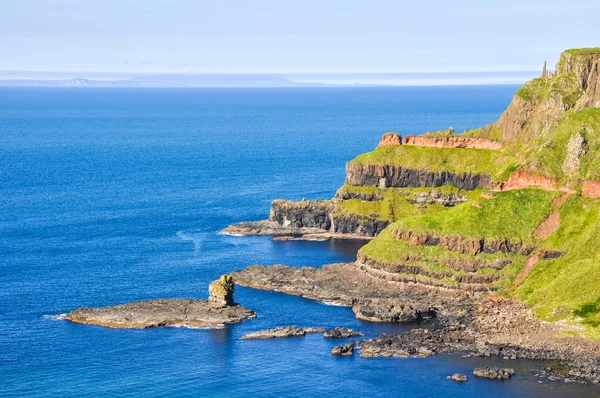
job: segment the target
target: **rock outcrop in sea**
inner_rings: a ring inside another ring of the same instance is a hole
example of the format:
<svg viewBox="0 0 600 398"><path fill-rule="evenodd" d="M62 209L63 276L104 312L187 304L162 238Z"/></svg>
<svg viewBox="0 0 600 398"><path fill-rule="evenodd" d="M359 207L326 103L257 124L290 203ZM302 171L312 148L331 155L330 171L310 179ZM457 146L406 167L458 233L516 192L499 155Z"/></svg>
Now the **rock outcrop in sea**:
<svg viewBox="0 0 600 398"><path fill-rule="evenodd" d="M76 323L94 325L112 328L148 328L170 326L179 326L205 328L221 327L225 324L238 323L250 318L256 318L256 313L233 302L234 283L230 275L224 275L211 284L209 290L209 300L200 300L177 298L170 298L142 301L112 306L91 308L87 307L77 309L66 314L57 317Z"/></svg>

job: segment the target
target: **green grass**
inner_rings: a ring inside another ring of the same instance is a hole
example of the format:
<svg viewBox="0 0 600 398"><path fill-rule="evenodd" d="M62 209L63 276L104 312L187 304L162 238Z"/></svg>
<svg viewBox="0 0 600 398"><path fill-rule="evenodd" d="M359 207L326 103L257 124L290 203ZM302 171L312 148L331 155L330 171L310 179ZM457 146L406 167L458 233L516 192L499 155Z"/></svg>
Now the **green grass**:
<svg viewBox="0 0 600 398"><path fill-rule="evenodd" d="M537 227L550 213L552 209L551 201L558 194L536 189L496 192L493 199L478 197L476 201L467 202L439 213L419 215L404 219L391 225L394 230L408 230L419 233L430 233L440 236L460 236L477 239L482 238L505 239L515 241L531 242L533 238L533 232Z"/></svg>
<svg viewBox="0 0 600 398"><path fill-rule="evenodd" d="M453 187L448 187L417 189L406 189L390 188L384 189L368 186L355 186L347 185L341 188L347 192L368 195L375 195L379 200L371 201L365 201L358 199L351 199L345 200L337 205L334 215L357 215L365 219L373 219L384 220L392 222L417 214L430 213L444 210L443 206L434 204L426 206L419 206L410 203L407 199L415 197L417 193L424 191L428 192L434 190L438 192L449 193L454 193L459 191Z"/></svg>
<svg viewBox="0 0 600 398"><path fill-rule="evenodd" d="M594 48L585 48L571 49L564 51L567 53L574 55L587 55L600 54L600 47L596 47Z"/></svg>
<svg viewBox="0 0 600 398"><path fill-rule="evenodd" d="M384 164L397 165L412 169L426 169L430 171L446 171L456 173L488 174L500 181L505 180L508 176L505 171L513 164L499 151L463 148L439 148L412 146L387 146L378 148L374 151L360 155L352 161L364 164Z"/></svg>
<svg viewBox="0 0 600 398"><path fill-rule="evenodd" d="M537 316L550 320L566 319L577 320L586 325L598 327L600 320L600 309L598 305L600 298L600 203L596 200L575 196L568 199L559 209L561 224L557 231L543 245L556 250L564 250L566 254L558 259L540 262L514 292L515 296L531 304Z"/></svg>

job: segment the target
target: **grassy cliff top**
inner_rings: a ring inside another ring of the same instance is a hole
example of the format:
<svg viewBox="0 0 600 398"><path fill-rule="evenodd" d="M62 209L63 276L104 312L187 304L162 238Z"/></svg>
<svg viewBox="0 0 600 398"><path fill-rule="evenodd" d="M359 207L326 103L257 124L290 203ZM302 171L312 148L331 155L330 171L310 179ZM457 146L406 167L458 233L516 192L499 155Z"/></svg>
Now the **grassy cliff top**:
<svg viewBox="0 0 600 398"><path fill-rule="evenodd" d="M411 169L426 169L430 171L444 171L458 173L489 174L497 181L504 181L511 172L515 170L512 163L499 151L477 149L455 148L439 148L397 145L380 147L371 152L360 155L351 162L365 164L386 164L397 165Z"/></svg>
<svg viewBox="0 0 600 398"><path fill-rule="evenodd" d="M596 54L600 54L600 47L595 47L591 48L586 48L570 49L563 52L568 53L572 55L585 55Z"/></svg>

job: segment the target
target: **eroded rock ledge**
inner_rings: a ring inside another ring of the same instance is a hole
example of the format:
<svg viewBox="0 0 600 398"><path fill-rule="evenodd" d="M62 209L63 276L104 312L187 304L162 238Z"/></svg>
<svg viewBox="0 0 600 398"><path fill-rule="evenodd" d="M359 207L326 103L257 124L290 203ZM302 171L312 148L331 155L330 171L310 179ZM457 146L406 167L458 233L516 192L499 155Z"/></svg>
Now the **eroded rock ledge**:
<svg viewBox="0 0 600 398"><path fill-rule="evenodd" d="M246 319L256 317L255 312L233 302L234 285L230 276L224 275L218 280L212 283L209 288L209 300L198 300L178 298L162 299L135 302L113 306L93 308L80 308L56 318L66 319L75 323L94 325L112 328L148 328L168 326L179 326L209 328L219 327L225 324L238 323Z"/></svg>
<svg viewBox="0 0 600 398"><path fill-rule="evenodd" d="M394 335L386 335L360 342L360 356L365 357L387 356L394 357L422 357L444 353L466 353L483 356L499 356L510 359L560 360L573 368L567 376L572 380L583 380L600 382L600 342L578 337L563 338L559 337L565 325L542 322L533 317L530 309L524 304L493 295L436 288L414 284L381 280L362 272L353 264L332 264L319 268L298 268L282 266L252 266L231 274L238 284L259 289L278 291L330 303L351 307L358 318L371 320L392 322L422 320L425 314L433 318L423 324L423 328ZM351 354L351 347L339 347L335 351L336 355Z"/></svg>

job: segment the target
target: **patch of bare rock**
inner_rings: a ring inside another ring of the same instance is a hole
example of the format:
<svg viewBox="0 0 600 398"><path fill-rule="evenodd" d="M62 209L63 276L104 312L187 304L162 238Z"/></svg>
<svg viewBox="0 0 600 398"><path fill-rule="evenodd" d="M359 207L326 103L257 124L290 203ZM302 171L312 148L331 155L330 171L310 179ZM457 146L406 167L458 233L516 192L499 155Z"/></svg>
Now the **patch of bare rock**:
<svg viewBox="0 0 600 398"><path fill-rule="evenodd" d="M135 302L113 306L90 308L80 308L66 314L57 317L76 323L94 325L112 328L147 328L169 326L180 326L206 328L219 327L225 324L238 323L250 318L256 318L256 313L233 302L234 283L230 275L224 275L218 280L212 283L209 288L209 300L199 300L178 298L160 299Z"/></svg>
<svg viewBox="0 0 600 398"><path fill-rule="evenodd" d="M242 337L243 340L254 339L266 339L279 338L300 337L305 336L306 332L305 330L296 326L288 326L286 327L278 327L270 329L258 331L247 334Z"/></svg>

